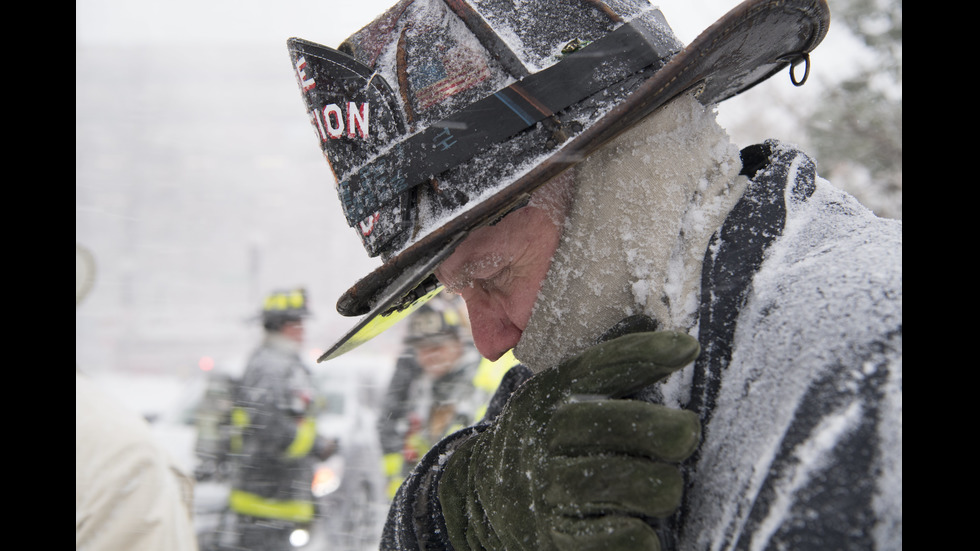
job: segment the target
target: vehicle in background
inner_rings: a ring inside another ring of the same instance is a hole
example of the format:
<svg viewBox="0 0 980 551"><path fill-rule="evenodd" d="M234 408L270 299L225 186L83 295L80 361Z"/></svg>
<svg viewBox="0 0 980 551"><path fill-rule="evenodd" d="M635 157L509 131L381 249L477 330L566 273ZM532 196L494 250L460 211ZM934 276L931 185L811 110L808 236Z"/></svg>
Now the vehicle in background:
<svg viewBox="0 0 980 551"><path fill-rule="evenodd" d="M381 468L381 451L376 428L377 410L375 401L378 394L377 382L368 374L384 367L345 365L340 360L315 369L314 378L325 399L325 406L317 421L319 432L329 438L336 438L339 446L336 454L318 466L314 479L313 490L321 510L326 536L332 547L340 550L359 551L377 548L388 504L384 494L384 480Z"/></svg>

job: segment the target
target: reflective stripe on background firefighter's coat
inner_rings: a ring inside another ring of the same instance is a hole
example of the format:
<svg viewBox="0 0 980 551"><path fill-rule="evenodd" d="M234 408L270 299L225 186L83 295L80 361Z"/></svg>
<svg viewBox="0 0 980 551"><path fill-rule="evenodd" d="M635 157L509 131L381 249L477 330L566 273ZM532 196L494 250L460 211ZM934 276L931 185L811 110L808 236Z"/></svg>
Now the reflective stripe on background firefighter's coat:
<svg viewBox="0 0 980 551"><path fill-rule="evenodd" d="M229 505L232 510L240 514L263 518L271 518L296 522L310 522L314 516L314 506L312 502L301 500L282 500L262 497L256 494L238 489L232 489L229 498ZM316 425L313 418L307 417L299 422L296 435L283 456L290 459L299 459L309 454L313 447L316 437ZM231 415L234 432L230 444L232 453L240 453L243 447L242 433L250 422L250 417L244 408L234 408Z"/></svg>

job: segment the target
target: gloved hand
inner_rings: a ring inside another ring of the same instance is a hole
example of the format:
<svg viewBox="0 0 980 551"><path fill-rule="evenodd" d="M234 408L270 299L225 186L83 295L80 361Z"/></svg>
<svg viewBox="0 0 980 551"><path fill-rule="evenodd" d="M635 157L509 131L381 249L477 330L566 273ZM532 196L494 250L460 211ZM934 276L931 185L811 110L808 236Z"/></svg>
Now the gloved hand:
<svg viewBox="0 0 980 551"><path fill-rule="evenodd" d="M450 458L437 488L451 543L458 549L557 550L620 550L659 549L659 537L643 517L667 517L680 505L684 479L673 463L685 460L696 448L700 439L700 422L693 412L622 398L663 378L693 361L701 350L696 340L688 335L672 332L633 333L596 345L570 361L532 377L517 390L492 427L462 444Z"/></svg>

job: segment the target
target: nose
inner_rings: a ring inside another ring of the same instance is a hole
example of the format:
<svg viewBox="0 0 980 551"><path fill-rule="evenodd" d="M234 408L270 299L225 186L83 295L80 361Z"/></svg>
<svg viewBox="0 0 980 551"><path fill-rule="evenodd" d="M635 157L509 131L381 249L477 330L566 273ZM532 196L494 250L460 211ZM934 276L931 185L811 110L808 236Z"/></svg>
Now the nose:
<svg viewBox="0 0 980 551"><path fill-rule="evenodd" d="M511 321L503 307L497 302L475 294L464 298L469 316L471 329L475 344L482 356L492 361L497 359L517 344L521 337L523 331Z"/></svg>

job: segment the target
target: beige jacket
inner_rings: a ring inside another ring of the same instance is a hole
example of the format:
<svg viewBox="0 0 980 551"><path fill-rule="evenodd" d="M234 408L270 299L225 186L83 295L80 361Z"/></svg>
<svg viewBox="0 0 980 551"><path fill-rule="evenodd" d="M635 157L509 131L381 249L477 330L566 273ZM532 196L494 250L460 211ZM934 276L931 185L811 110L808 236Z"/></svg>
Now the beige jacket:
<svg viewBox="0 0 980 551"><path fill-rule="evenodd" d="M76 373L76 551L195 551L197 547L191 512L192 481L178 469L165 451L157 445L146 421L119 404L84 376Z"/></svg>

